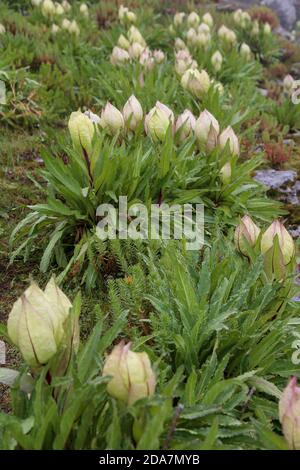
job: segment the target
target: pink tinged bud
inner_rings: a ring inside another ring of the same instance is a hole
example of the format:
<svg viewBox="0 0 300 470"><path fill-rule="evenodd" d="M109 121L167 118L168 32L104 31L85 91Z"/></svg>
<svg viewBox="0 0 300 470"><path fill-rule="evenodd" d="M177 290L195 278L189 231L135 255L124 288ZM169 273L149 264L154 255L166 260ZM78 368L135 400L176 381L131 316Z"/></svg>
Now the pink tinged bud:
<svg viewBox="0 0 300 470"><path fill-rule="evenodd" d="M290 75L286 75L283 81L283 84L284 92L290 95L293 90L295 81L294 81L293 77L289 74Z"/></svg>
<svg viewBox="0 0 300 470"><path fill-rule="evenodd" d="M205 70L200 71L196 69L189 68L182 76L181 81L182 86L198 98L202 97L207 93L209 89L211 84L209 76Z"/></svg>
<svg viewBox="0 0 300 470"><path fill-rule="evenodd" d="M114 65L119 65L129 61L130 57L128 52L126 50L122 49L119 47L115 46L113 49L110 59L111 64Z"/></svg>
<svg viewBox="0 0 300 470"><path fill-rule="evenodd" d="M142 54L145 49L145 48L138 43L133 43L129 48L128 52L129 52L130 57L133 59L138 59L140 58Z"/></svg>
<svg viewBox="0 0 300 470"><path fill-rule="evenodd" d="M277 235L278 238L279 247L282 255L284 266L288 265L293 259L295 254L295 245L293 239L282 223L278 220L275 220L265 232L262 237L261 242L261 251L263 255L265 255L274 248L274 240Z"/></svg>
<svg viewBox="0 0 300 470"><path fill-rule="evenodd" d="M156 379L151 367L150 361L146 353L136 353L130 350L130 342L126 346L123 341L115 346L111 353L106 359L103 370L103 376L108 375L113 376L107 386L108 393L115 398L124 402L128 405L131 405L139 399L153 395L155 391Z"/></svg>
<svg viewBox="0 0 300 470"><path fill-rule="evenodd" d="M209 111L205 110L200 115L196 122L195 127L195 132L196 138L200 145L204 145L207 151L213 150L216 146L218 141L218 137L220 130L219 124L216 119Z"/></svg>
<svg viewBox="0 0 300 470"><path fill-rule="evenodd" d="M146 43L144 39L139 30L135 26L131 26L127 35L130 43L134 43L134 42L138 43L145 48L146 47Z"/></svg>
<svg viewBox="0 0 300 470"><path fill-rule="evenodd" d="M260 234L260 229L253 221L250 217L246 215L241 219L240 223L236 228L234 237L235 245L239 252L245 256L247 256L248 252L248 245L254 247L257 241Z"/></svg>
<svg viewBox="0 0 300 470"><path fill-rule="evenodd" d="M222 150L223 149L228 145L230 150L233 155L239 155L240 150L239 145L239 141L236 135L233 130L229 125L221 134L219 137L219 144Z"/></svg>
<svg viewBox="0 0 300 470"><path fill-rule="evenodd" d="M152 108L145 118L145 129L146 133L150 135L154 140L158 140L163 141L165 137L170 126L173 131L174 119L174 115L172 111L165 105L159 102L157 102L154 108Z"/></svg>
<svg viewBox="0 0 300 470"><path fill-rule="evenodd" d="M165 58L165 56L163 52L164 51L158 50L154 50L153 55L155 61L159 64L163 62Z"/></svg>
<svg viewBox="0 0 300 470"><path fill-rule="evenodd" d="M282 430L289 447L292 450L300 450L300 387L297 386L297 377L292 377L283 392L281 398L279 402L279 418L282 426Z"/></svg>
<svg viewBox="0 0 300 470"><path fill-rule="evenodd" d="M125 104L123 110L123 114L124 120L127 126L130 130L135 131L136 129L142 121L143 119L143 110L140 103L133 94Z"/></svg>
<svg viewBox="0 0 300 470"><path fill-rule="evenodd" d="M114 135L123 130L124 126L124 121L122 113L114 106L110 103L108 101L101 115L101 126L105 128L108 132L110 135Z"/></svg>
<svg viewBox="0 0 300 470"><path fill-rule="evenodd" d="M194 116L190 111L186 109L183 113L178 116L175 127L175 131L179 136L181 141L182 141L189 137L193 132L195 128L196 120Z"/></svg>

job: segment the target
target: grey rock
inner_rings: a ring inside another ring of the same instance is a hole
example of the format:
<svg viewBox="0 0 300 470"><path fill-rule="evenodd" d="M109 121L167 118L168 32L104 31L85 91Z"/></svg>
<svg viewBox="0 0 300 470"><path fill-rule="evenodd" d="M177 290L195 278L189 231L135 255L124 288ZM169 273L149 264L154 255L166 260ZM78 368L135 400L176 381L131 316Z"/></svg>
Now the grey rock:
<svg viewBox="0 0 300 470"><path fill-rule="evenodd" d="M296 0L263 0L260 4L267 6L277 13L278 16L283 27L289 30L293 29L297 19Z"/></svg>
<svg viewBox="0 0 300 470"><path fill-rule="evenodd" d="M260 170L256 172L254 179L259 182L265 185L271 189L278 189L285 188L292 183L294 183L297 177L297 172L290 170L285 171L270 169L265 170Z"/></svg>

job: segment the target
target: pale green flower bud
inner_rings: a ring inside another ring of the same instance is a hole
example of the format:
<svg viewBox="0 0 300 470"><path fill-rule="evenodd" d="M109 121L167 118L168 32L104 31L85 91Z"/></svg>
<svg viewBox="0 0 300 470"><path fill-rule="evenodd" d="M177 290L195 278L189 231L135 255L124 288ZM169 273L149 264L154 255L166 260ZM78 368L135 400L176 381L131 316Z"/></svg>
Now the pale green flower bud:
<svg viewBox="0 0 300 470"><path fill-rule="evenodd" d="M58 287L52 278L44 292L35 284L32 284L15 303L9 315L7 326L9 335L12 341L19 349L24 359L30 366L35 367L47 363L56 353L62 341L64 334L64 323L72 306L69 300Z"/></svg>
<svg viewBox="0 0 300 470"><path fill-rule="evenodd" d="M94 134L95 129L93 124L89 118L86 115L79 111L71 113L69 120L68 125L72 141L74 146L84 149L89 155L92 149L92 142Z"/></svg>
<svg viewBox="0 0 300 470"><path fill-rule="evenodd" d="M58 33L60 29L59 26L53 23L51 29L51 33L54 34L54 35Z"/></svg>
<svg viewBox="0 0 300 470"><path fill-rule="evenodd" d="M150 135L154 140L158 140L163 141L170 126L173 130L174 120L174 115L172 111L168 107L161 103L157 102L154 108L152 108L145 118L145 129L146 133Z"/></svg>
<svg viewBox="0 0 300 470"><path fill-rule="evenodd" d="M6 30L4 25L0 23L0 35L3 34L5 34Z"/></svg>
<svg viewBox="0 0 300 470"><path fill-rule="evenodd" d="M181 81L182 86L189 91L198 98L202 97L207 93L209 89L211 84L209 76L205 70L199 71L196 69L188 69L183 75Z"/></svg>
<svg viewBox="0 0 300 470"><path fill-rule="evenodd" d="M137 19L136 14L134 12L128 11L126 15L126 19L131 23L135 23Z"/></svg>
<svg viewBox="0 0 300 470"><path fill-rule="evenodd" d="M241 220L235 231L234 239L236 247L240 253L247 257L248 253L248 248L247 244L253 247L256 245L258 238L260 234L260 229L253 221L249 216L245 215Z"/></svg>
<svg viewBox="0 0 300 470"><path fill-rule="evenodd" d="M62 29L67 30L69 30L71 23L67 18L64 18L61 25Z"/></svg>
<svg viewBox="0 0 300 470"><path fill-rule="evenodd" d="M130 43L139 43L141 46L146 47L146 43L142 35L139 30L135 26L131 26L128 33L128 38Z"/></svg>
<svg viewBox="0 0 300 470"><path fill-rule="evenodd" d="M214 149L218 142L218 138L220 130L219 124L215 117L208 111L204 110L200 115L196 122L195 127L195 135L197 140L200 145L205 147L208 152Z"/></svg>
<svg viewBox="0 0 300 470"><path fill-rule="evenodd" d="M228 162L221 168L220 173L220 177L223 184L229 184L229 183L231 180L232 169L231 168L231 164L232 163Z"/></svg>
<svg viewBox="0 0 300 470"><path fill-rule="evenodd" d="M222 66L223 58L221 52L217 50L212 56L211 58L211 62L215 71L217 72L221 70Z"/></svg>
<svg viewBox="0 0 300 470"><path fill-rule="evenodd" d="M187 49L187 47L184 41L180 38L176 38L175 41L175 49L176 51L185 50Z"/></svg>
<svg viewBox="0 0 300 470"><path fill-rule="evenodd" d="M74 34L76 36L78 36L80 33L80 29L76 21L77 20L73 20L70 24L69 29L68 28L69 32L69 33Z"/></svg>
<svg viewBox="0 0 300 470"><path fill-rule="evenodd" d="M140 103L134 95L131 95L130 97L125 104L123 110L123 115L125 123L130 130L135 131L142 121L143 119L143 111L142 107Z"/></svg>
<svg viewBox="0 0 300 470"><path fill-rule="evenodd" d="M55 14L59 16L63 14L64 14L64 10L62 6L62 5L57 2L55 2Z"/></svg>
<svg viewBox="0 0 300 470"><path fill-rule="evenodd" d="M199 25L200 21L200 19L199 15L195 12L191 12L188 16L187 19L187 23L189 27L191 27L195 28Z"/></svg>
<svg viewBox="0 0 300 470"><path fill-rule="evenodd" d="M121 112L114 106L110 103L108 101L101 115L101 126L105 128L108 132L110 135L114 135L123 130L125 125L123 116Z"/></svg>
<svg viewBox="0 0 300 470"><path fill-rule="evenodd" d="M212 15L208 12L206 13L205 13L202 19L203 22L209 26L209 28L213 28L212 27L214 23Z"/></svg>
<svg viewBox="0 0 300 470"><path fill-rule="evenodd" d="M269 23L265 23L264 26L264 33L267 35L271 34L272 30L271 25Z"/></svg>
<svg viewBox="0 0 300 470"><path fill-rule="evenodd" d="M136 353L130 350L130 342L126 346L123 341L115 346L107 358L104 365L103 372L103 376L112 376L112 379L108 382L107 389L108 393L115 398L129 405L134 404L137 400L154 395L155 390L156 380L148 355L145 353Z"/></svg>
<svg viewBox="0 0 300 470"><path fill-rule="evenodd" d="M66 12L67 12L71 10L71 6L70 4L67 0L63 0L62 5L62 6Z"/></svg>
<svg viewBox="0 0 300 470"><path fill-rule="evenodd" d="M130 46L130 42L127 39L123 34L121 34L118 39L117 45L118 45L121 49L129 51L128 50Z"/></svg>
<svg viewBox="0 0 300 470"><path fill-rule="evenodd" d="M229 148L232 154L235 155L239 155L240 150L239 145L239 141L236 135L233 130L229 125L220 135L219 138L219 144L222 150L223 149L225 148L227 144L229 144Z"/></svg>
<svg viewBox="0 0 300 470"><path fill-rule="evenodd" d="M297 377L292 377L283 392L279 402L279 418L282 426L282 430L289 447L292 450L300 450L300 419L299 421L300 413L300 387L297 386Z"/></svg>
<svg viewBox="0 0 300 470"><path fill-rule="evenodd" d="M245 43L242 43L240 48L240 52L241 56L245 58L248 62L251 58L251 50L249 46Z"/></svg>
<svg viewBox="0 0 300 470"><path fill-rule="evenodd" d="M46 17L50 17L54 15L56 11L54 3L53 4L52 0L44 0L41 7L42 11L42 14Z"/></svg>
<svg viewBox="0 0 300 470"><path fill-rule="evenodd" d="M173 21L175 26L177 27L181 25L182 25L185 15L185 13L183 12L177 12L174 16L174 17Z"/></svg>

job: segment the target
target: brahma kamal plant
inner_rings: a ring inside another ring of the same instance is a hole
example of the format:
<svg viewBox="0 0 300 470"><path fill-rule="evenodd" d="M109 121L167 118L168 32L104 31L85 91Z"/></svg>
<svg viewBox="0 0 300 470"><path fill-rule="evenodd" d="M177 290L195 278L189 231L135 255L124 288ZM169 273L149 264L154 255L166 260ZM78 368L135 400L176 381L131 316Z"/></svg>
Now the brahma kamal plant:
<svg viewBox="0 0 300 470"><path fill-rule="evenodd" d="M70 143L64 142L54 157L49 150L42 153L46 169L41 172L48 184L48 199L46 203L32 206L29 214L15 229L11 238L11 244L23 237L28 237L12 254L12 260L22 252L26 260L30 255L34 241L47 232L49 238L40 262L41 271L46 272L54 258L64 271L64 277L76 261L83 267L83 279L87 274L93 285L98 282L97 256L91 254L91 240L94 236L98 220L97 209L100 204L107 203L116 204L120 196L126 196L129 209L132 203L139 202L149 207L153 204L182 204L187 201L204 204L208 219L215 213L222 214L224 229L233 223L246 207L253 216L267 221L274 210L279 210L279 206L265 197L263 188L252 180L251 173L260 163L259 157L239 163L240 146L239 139L230 125L223 130L216 118L207 110L202 111L197 119L188 109L176 118L172 110L160 101L146 114L136 97L131 95L121 111L108 101L99 116L89 111L85 113L78 111L71 114L69 121Z"/></svg>

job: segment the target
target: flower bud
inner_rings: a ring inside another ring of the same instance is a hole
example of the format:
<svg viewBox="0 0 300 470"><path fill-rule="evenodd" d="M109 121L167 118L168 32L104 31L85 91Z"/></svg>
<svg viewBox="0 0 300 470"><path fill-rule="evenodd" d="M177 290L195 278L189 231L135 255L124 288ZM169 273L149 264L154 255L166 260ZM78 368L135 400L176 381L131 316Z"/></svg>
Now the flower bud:
<svg viewBox="0 0 300 470"><path fill-rule="evenodd" d="M231 180L232 169L231 168L231 164L232 163L228 162L221 168L220 173L220 178L223 184L229 184L229 183Z"/></svg>
<svg viewBox="0 0 300 470"><path fill-rule="evenodd" d="M213 67L216 72L220 71L222 67L223 58L220 52L221 51L217 51L212 55L211 62Z"/></svg>
<svg viewBox="0 0 300 470"><path fill-rule="evenodd" d="M199 15L195 12L191 12L188 16L187 18L187 22L188 26L192 28L196 28L199 24L200 23L200 19Z"/></svg>
<svg viewBox="0 0 300 470"><path fill-rule="evenodd" d="M245 43L242 43L240 48L240 52L241 56L245 58L248 62L251 58L251 50L249 46Z"/></svg>
<svg viewBox="0 0 300 470"><path fill-rule="evenodd" d="M38 6L37 7L41 4L42 0L31 0L31 4L34 6Z"/></svg>
<svg viewBox="0 0 300 470"><path fill-rule="evenodd" d="M156 379L148 356L145 352L141 353L136 353L130 350L130 342L126 345L123 341L114 347L112 351L106 359L103 370L103 376L109 375L113 378L108 382L107 389L108 393L115 398L126 403L129 407L138 400L153 395L155 391Z"/></svg>
<svg viewBox="0 0 300 470"><path fill-rule="evenodd" d="M220 130L219 124L215 117L208 111L204 110L200 115L196 122L195 127L195 135L197 140L200 145L205 146L205 150L209 152L216 147L218 141L218 137Z"/></svg>
<svg viewBox="0 0 300 470"><path fill-rule="evenodd" d="M142 121L143 119L143 110L140 103L134 95L131 95L130 97L125 104L123 110L123 115L125 123L130 130L135 131L136 129Z"/></svg>
<svg viewBox="0 0 300 470"><path fill-rule="evenodd" d="M96 114L89 110L86 110L84 114L89 118L92 123L96 124L100 124L101 122L101 118Z"/></svg>
<svg viewBox="0 0 300 470"><path fill-rule="evenodd" d="M251 33L253 36L258 36L259 34L259 23L256 19L253 24L252 30Z"/></svg>
<svg viewBox="0 0 300 470"><path fill-rule="evenodd" d="M287 75L286 75L283 81L283 84L284 92L289 95L291 94L294 88L294 81L293 77L289 74Z"/></svg>
<svg viewBox="0 0 300 470"><path fill-rule="evenodd" d="M210 30L209 26L205 23L201 23L198 27L197 31L198 33L202 33L208 35L210 35Z"/></svg>
<svg viewBox="0 0 300 470"><path fill-rule="evenodd" d="M183 75L181 81L183 88L189 91L198 98L203 97L208 91L210 87L211 82L209 76L205 70L202 70L200 73L197 69L193 69L189 68Z"/></svg>
<svg viewBox="0 0 300 470"><path fill-rule="evenodd" d="M274 248L274 240L277 235L278 238L279 248L282 256L283 262L285 266L289 264L293 259L295 254L295 247L293 239L282 223L278 220L275 220L264 233L261 240L261 251L264 256Z"/></svg>
<svg viewBox="0 0 300 470"><path fill-rule="evenodd" d="M229 125L221 134L219 137L219 144L222 150L226 147L227 143L229 143L229 147L232 154L235 155L239 155L240 150L239 147L239 141L236 135L233 130Z"/></svg>
<svg viewBox="0 0 300 470"><path fill-rule="evenodd" d="M71 23L67 18L64 18L61 25L62 29L67 30L69 30Z"/></svg>
<svg viewBox="0 0 300 470"><path fill-rule="evenodd" d="M107 102L107 103L101 114L101 126L107 130L110 135L114 135L123 130L125 124L124 123L124 119L122 113L114 106L111 103Z"/></svg>
<svg viewBox="0 0 300 470"><path fill-rule="evenodd" d="M119 65L125 63L130 60L130 57L128 52L127 51L116 46L115 46L110 57L110 61L112 65Z"/></svg>
<svg viewBox="0 0 300 470"><path fill-rule="evenodd" d="M138 43L134 43L129 47L128 51L130 58L135 59L139 59L145 49L145 48Z"/></svg>
<svg viewBox="0 0 300 470"><path fill-rule="evenodd" d="M80 11L83 15L87 17L89 13L88 8L88 6L84 3L83 2L80 6Z"/></svg>
<svg viewBox="0 0 300 470"><path fill-rule="evenodd" d="M4 25L0 23L0 34L5 34L6 30Z"/></svg>
<svg viewBox="0 0 300 470"><path fill-rule="evenodd" d="M129 49L130 45L130 44L126 37L122 34L121 34L118 39L117 45L122 49L127 50Z"/></svg>
<svg viewBox="0 0 300 470"><path fill-rule="evenodd" d="M192 46L196 45L197 41L197 33L195 29L194 28L190 28L187 33L187 43Z"/></svg>
<svg viewBox="0 0 300 470"><path fill-rule="evenodd" d="M297 386L297 377L292 377L283 392L279 402L279 419L282 426L282 430L290 450L300 450L300 423L299 419L300 413L300 387Z"/></svg>
<svg viewBox="0 0 300 470"><path fill-rule="evenodd" d="M51 27L51 32L52 34L56 34L58 33L60 29L59 26L53 23Z"/></svg>
<svg viewBox="0 0 300 470"><path fill-rule="evenodd" d="M233 18L234 22L238 25L241 23L242 17L242 13L243 13L241 9L237 9L237 10L233 12Z"/></svg>
<svg viewBox="0 0 300 470"><path fill-rule="evenodd" d="M50 17L55 14L55 6L52 0L44 0L42 4L41 10L42 8L42 14L46 17Z"/></svg>
<svg viewBox="0 0 300 470"><path fill-rule="evenodd" d="M67 0L63 0L62 5L62 6L66 12L67 12L71 10L71 6L70 4Z"/></svg>
<svg viewBox="0 0 300 470"><path fill-rule="evenodd" d="M55 14L59 16L64 14L64 10L61 4L60 4L56 2L55 5Z"/></svg>
<svg viewBox="0 0 300 470"><path fill-rule="evenodd" d="M176 51L185 50L187 49L185 42L180 38L176 38L175 41L175 47Z"/></svg>
<svg viewBox="0 0 300 470"><path fill-rule="evenodd" d="M69 300L65 295L58 287L52 278L44 292L35 284L32 284L14 304L9 316L7 324L8 332L9 336L14 344L18 347L25 361L32 367L36 367L46 363L56 354L64 335L64 323L72 306Z"/></svg>
<svg viewBox="0 0 300 470"><path fill-rule="evenodd" d="M164 55L163 51L159 50L154 50L153 55L154 60L159 64L163 62L165 58L165 53Z"/></svg>
<svg viewBox="0 0 300 470"><path fill-rule="evenodd" d="M249 26L252 20L251 17L248 12L244 11L243 11L241 15L240 23L243 29Z"/></svg>
<svg viewBox="0 0 300 470"><path fill-rule="evenodd" d="M219 28L218 33L218 35L220 39L221 39L228 44L233 45L235 45L237 41L236 34L230 29L223 25Z"/></svg>
<svg viewBox="0 0 300 470"><path fill-rule="evenodd" d="M174 114L167 106L163 104L158 101L153 109L152 108L145 118L145 129L146 133L150 135L154 140L158 140L163 141L170 126L173 128L174 122Z"/></svg>
<svg viewBox="0 0 300 470"><path fill-rule="evenodd" d="M128 33L128 38L130 43L134 43L135 42L140 44L141 46L146 47L146 43L143 37L140 32L135 26L131 26Z"/></svg>
<svg viewBox="0 0 300 470"><path fill-rule="evenodd" d="M272 30L271 26L268 22L264 24L264 34L268 35L271 34Z"/></svg>
<svg viewBox="0 0 300 470"><path fill-rule="evenodd" d="M193 114L187 108L183 113L178 116L175 127L175 131L179 136L181 141L182 141L188 138L193 132L195 128L195 126L196 120Z"/></svg>
<svg viewBox="0 0 300 470"><path fill-rule="evenodd" d="M248 245L254 247L257 241L260 234L260 229L253 221L249 216L245 215L241 220L239 225L236 228L234 238L235 244L238 251L245 256L249 255L248 254Z"/></svg>
<svg viewBox="0 0 300 470"><path fill-rule="evenodd" d="M209 26L210 29L212 27L214 22L213 19L212 15L208 12L206 13L205 13L202 19L203 22Z"/></svg>
<svg viewBox="0 0 300 470"><path fill-rule="evenodd" d="M218 91L218 92L221 97L224 93L224 88L222 84L218 81L213 81L212 83L213 89Z"/></svg>
<svg viewBox="0 0 300 470"><path fill-rule="evenodd" d="M196 37L195 43L198 47L202 47L206 48L210 44L211 40L211 35L206 33L198 33Z"/></svg>
<svg viewBox="0 0 300 470"><path fill-rule="evenodd" d="M124 5L120 5L119 9L118 14L119 19L122 21L126 18L125 17L129 10L128 8L123 6Z"/></svg>
<svg viewBox="0 0 300 470"><path fill-rule="evenodd" d="M77 20L72 20L74 21L71 21L69 28L69 33L74 34L76 36L78 36L80 34L80 30L78 25L76 21Z"/></svg>
<svg viewBox="0 0 300 470"><path fill-rule="evenodd" d="M135 23L137 19L136 14L134 12L128 11L126 15L126 20L127 18L128 22L133 23Z"/></svg>
<svg viewBox="0 0 300 470"><path fill-rule="evenodd" d="M180 26L183 22L185 15L185 13L183 12L177 12L174 16L173 22L176 27Z"/></svg>
<svg viewBox="0 0 300 470"><path fill-rule="evenodd" d="M92 142L94 134L95 129L93 124L89 118L86 115L79 111L75 112L72 112L68 123L69 130L74 147L75 146L83 149L89 154L92 149Z"/></svg>
<svg viewBox="0 0 300 470"><path fill-rule="evenodd" d="M193 60L188 50L187 49L183 49L179 51L178 51L175 56L175 69L176 71L179 75L183 75L185 71L186 71L191 68L192 68Z"/></svg>
<svg viewBox="0 0 300 470"><path fill-rule="evenodd" d="M145 48L141 53L139 61L142 66L147 70L152 70L155 64L154 57L153 59L152 53L149 48Z"/></svg>

